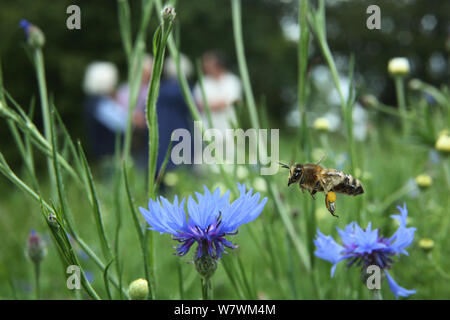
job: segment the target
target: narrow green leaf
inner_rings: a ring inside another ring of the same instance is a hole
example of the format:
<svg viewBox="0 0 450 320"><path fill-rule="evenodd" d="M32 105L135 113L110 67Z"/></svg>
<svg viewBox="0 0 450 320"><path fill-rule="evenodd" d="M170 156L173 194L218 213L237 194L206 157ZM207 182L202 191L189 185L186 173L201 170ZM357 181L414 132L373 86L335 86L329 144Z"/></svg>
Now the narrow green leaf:
<svg viewBox="0 0 450 320"><path fill-rule="evenodd" d="M85 175L87 180L86 190L90 199L91 205L93 210L94 216L96 222L97 230L102 247L103 253L106 259L111 260L111 250L103 224L102 216L100 208L100 203L98 199L91 171L89 167L88 163L80 142L78 142L78 149L81 160L85 171Z"/></svg>

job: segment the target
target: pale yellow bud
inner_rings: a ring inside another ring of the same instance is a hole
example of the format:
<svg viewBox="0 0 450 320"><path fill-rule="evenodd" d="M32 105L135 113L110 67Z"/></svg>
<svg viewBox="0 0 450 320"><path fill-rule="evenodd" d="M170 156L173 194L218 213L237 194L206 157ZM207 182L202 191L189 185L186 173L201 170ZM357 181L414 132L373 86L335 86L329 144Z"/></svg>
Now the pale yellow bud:
<svg viewBox="0 0 450 320"><path fill-rule="evenodd" d="M443 134L442 132L436 142L435 147L438 151L446 152L450 152L450 137L444 130Z"/></svg>
<svg viewBox="0 0 450 320"><path fill-rule="evenodd" d="M167 172L164 177L164 184L170 187L172 187L176 185L179 179L177 174L172 172Z"/></svg>
<svg viewBox="0 0 450 320"><path fill-rule="evenodd" d="M146 299L149 292L149 289L147 280L141 278L136 280L135 280L130 284L128 293L129 293L130 298L133 300L142 300Z"/></svg>
<svg viewBox="0 0 450 320"><path fill-rule="evenodd" d="M419 174L415 179L416 182L419 187L424 188L430 187L432 184L432 180L431 176L430 176L426 174Z"/></svg>
<svg viewBox="0 0 450 320"><path fill-rule="evenodd" d="M409 73L410 71L410 65L408 59L403 57L397 57L391 59L388 64L388 70L391 75L405 75Z"/></svg>
<svg viewBox="0 0 450 320"><path fill-rule="evenodd" d="M330 125L328 119L321 117L315 120L313 124L313 127L317 130L329 131Z"/></svg>
<svg viewBox="0 0 450 320"><path fill-rule="evenodd" d="M432 250L434 247L434 241L431 239L427 238L423 238L419 240L418 244L421 249L427 252Z"/></svg>

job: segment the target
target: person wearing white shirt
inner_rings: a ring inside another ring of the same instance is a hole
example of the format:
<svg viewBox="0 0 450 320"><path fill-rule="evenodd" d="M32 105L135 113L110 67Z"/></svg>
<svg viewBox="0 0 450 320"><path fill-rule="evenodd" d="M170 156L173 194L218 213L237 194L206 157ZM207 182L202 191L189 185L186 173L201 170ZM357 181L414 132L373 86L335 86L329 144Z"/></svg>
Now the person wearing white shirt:
<svg viewBox="0 0 450 320"><path fill-rule="evenodd" d="M203 85L207 102L211 112L212 127L222 131L231 128L231 123L237 121L233 104L241 98L242 91L241 82L239 78L227 70L223 56L220 52L211 51L204 54L202 60L203 71L205 75L203 79ZM209 127L204 108L204 102L200 86L198 83L194 88L194 97L199 108L203 113L203 122L206 127Z"/></svg>

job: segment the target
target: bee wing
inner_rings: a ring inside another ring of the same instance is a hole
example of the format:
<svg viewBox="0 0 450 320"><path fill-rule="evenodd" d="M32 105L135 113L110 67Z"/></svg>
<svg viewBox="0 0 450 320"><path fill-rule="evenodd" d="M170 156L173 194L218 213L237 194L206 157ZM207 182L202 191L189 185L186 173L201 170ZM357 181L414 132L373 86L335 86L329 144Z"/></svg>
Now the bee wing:
<svg viewBox="0 0 450 320"><path fill-rule="evenodd" d="M320 176L322 183L327 190L328 188L328 192L333 190L337 192L340 192L336 190L334 190L336 186L337 186L345 181L347 175L340 171L339 171L332 169L328 169L330 170L325 170L321 172Z"/></svg>

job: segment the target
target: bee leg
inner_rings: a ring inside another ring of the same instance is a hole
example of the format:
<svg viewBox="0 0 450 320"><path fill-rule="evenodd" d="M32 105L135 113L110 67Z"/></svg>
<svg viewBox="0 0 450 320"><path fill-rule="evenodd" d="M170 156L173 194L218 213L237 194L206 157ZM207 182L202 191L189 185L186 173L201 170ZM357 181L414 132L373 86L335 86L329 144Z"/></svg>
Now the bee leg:
<svg viewBox="0 0 450 320"><path fill-rule="evenodd" d="M315 188L311 191L310 192L311 195L313 199L315 199L314 195L318 192L319 188L321 185L319 181L318 181L314 187Z"/></svg>
<svg viewBox="0 0 450 320"><path fill-rule="evenodd" d="M300 187L301 190L303 194L304 192L304 188L301 184Z"/></svg>
<svg viewBox="0 0 450 320"><path fill-rule="evenodd" d="M325 203L327 208L332 215L338 218L340 216L338 216L334 214L336 207L335 208L336 195L333 191L329 191L331 192L326 193L325 198Z"/></svg>

